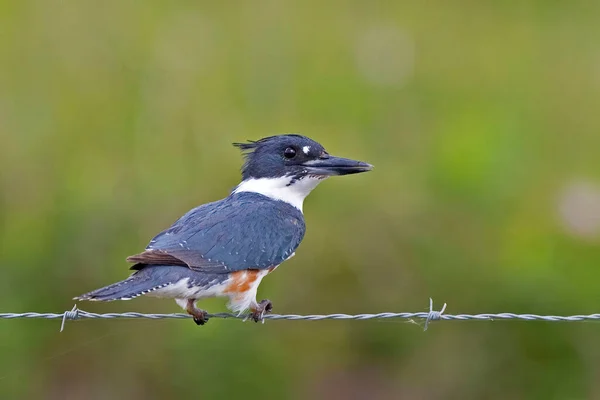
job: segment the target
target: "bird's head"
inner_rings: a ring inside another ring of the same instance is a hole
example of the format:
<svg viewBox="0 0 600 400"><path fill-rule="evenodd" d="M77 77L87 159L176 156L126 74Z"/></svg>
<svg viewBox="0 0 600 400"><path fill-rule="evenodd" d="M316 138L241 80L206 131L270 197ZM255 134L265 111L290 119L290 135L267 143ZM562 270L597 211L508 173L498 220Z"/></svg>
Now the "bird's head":
<svg viewBox="0 0 600 400"><path fill-rule="evenodd" d="M303 200L320 181L331 176L352 174L370 171L373 167L368 163L330 155L321 144L307 137L294 134L287 134L267 137L259 140L246 143L233 143L244 152L245 162L242 171L243 182L236 188L235 192L247 191L260 193L276 199L285 201L301 209Z"/></svg>

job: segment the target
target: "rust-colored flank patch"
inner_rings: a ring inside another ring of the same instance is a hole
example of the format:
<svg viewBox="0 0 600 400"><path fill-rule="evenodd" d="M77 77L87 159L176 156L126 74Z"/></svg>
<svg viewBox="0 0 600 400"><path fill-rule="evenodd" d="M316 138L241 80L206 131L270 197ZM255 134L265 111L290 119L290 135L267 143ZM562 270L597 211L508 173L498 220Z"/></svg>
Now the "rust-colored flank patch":
<svg viewBox="0 0 600 400"><path fill-rule="evenodd" d="M258 279L259 270L252 269L248 270L237 271L230 274L231 283L225 288L224 293L243 293L249 290L254 282Z"/></svg>

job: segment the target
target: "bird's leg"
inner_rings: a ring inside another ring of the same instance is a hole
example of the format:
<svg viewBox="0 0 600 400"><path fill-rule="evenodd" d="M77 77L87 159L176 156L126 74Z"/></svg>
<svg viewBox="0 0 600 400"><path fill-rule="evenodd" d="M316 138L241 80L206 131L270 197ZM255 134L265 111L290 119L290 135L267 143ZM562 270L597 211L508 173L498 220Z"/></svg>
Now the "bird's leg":
<svg viewBox="0 0 600 400"><path fill-rule="evenodd" d="M265 299L258 303L255 307L251 308L250 318L256 322L264 322L264 315L268 313L272 312L273 306L270 300Z"/></svg>
<svg viewBox="0 0 600 400"><path fill-rule="evenodd" d="M198 325L203 325L209 320L208 314L206 311L199 309L195 306L196 299L188 299L186 309L187 313L193 316L193 321Z"/></svg>

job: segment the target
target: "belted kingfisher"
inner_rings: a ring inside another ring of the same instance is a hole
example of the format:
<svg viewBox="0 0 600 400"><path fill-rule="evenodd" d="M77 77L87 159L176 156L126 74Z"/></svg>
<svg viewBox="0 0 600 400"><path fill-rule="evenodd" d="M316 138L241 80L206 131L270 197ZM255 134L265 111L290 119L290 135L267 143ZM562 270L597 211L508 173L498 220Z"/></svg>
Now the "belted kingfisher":
<svg viewBox="0 0 600 400"><path fill-rule="evenodd" d="M359 173L371 170L372 166L367 163L329 155L321 144L307 137L294 134L287 134L268 137L245 143L234 143L244 154L245 162L242 168L242 182L224 199L202 205L191 210L153 238L143 252L126 258L134 264L130 269L134 271L127 279L76 297L75 300L105 301L129 300L143 295L173 299L194 318L195 323L202 326L208 319L207 311L196 308L196 302L200 299L212 297L229 297L228 309L240 313L249 310L251 318L257 322L262 320L265 313L272 312L272 303L268 300L256 301L257 289L262 279L286 260L293 256L305 233L305 223L302 210L303 200L321 181L331 176Z"/></svg>

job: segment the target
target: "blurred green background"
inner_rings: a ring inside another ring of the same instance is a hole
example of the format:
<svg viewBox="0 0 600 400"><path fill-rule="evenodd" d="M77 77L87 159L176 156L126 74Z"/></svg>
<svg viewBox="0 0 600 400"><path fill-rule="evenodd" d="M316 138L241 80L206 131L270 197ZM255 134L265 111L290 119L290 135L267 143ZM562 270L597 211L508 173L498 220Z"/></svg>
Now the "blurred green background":
<svg viewBox="0 0 600 400"><path fill-rule="evenodd" d="M304 203L308 232L296 256L262 282L258 297L272 299L277 313L342 313L426 311L430 296L450 313L521 312L547 314L600 313L600 119L600 2L559 1L303 2L65 1L6 1L0 3L0 312L61 312L74 306L71 297L124 278L130 273L124 258L141 250L152 236L194 206L224 197L238 182L241 156L229 143L287 132L300 132L320 142L333 154L365 160L376 166L372 173L325 181ZM426 333L421 325L398 321L268 321L263 325L216 319L199 328L191 320L73 321L59 334L60 321L0 319L0 399L164 399L168 398L411 399L600 399L600 324L501 321L434 323ZM78 304L83 310L98 312L180 312L174 301L143 298L128 302ZM201 302L211 312L225 311L223 299Z"/></svg>

